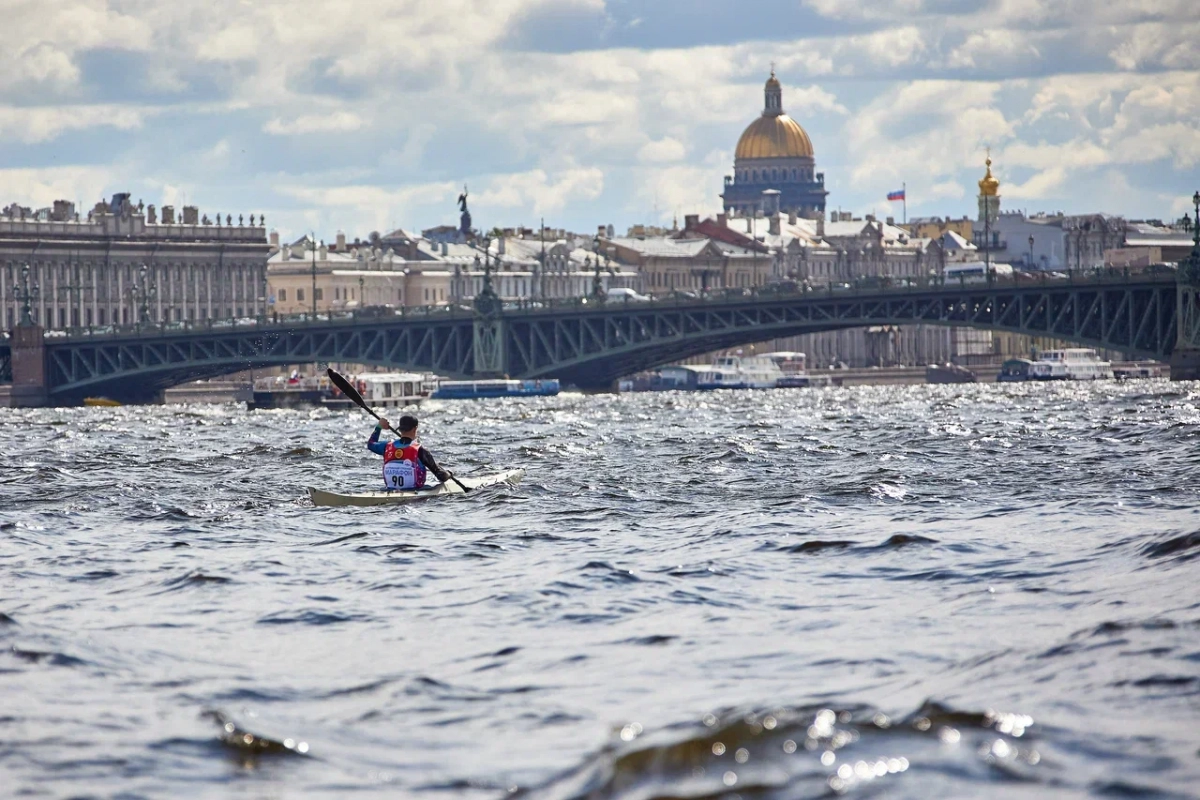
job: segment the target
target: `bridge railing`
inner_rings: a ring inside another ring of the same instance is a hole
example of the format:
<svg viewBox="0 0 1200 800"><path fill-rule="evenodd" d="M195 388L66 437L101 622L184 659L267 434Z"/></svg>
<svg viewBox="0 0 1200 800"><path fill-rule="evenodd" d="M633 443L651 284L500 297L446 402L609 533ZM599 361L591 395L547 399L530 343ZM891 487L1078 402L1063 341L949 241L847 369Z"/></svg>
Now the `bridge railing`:
<svg viewBox="0 0 1200 800"><path fill-rule="evenodd" d="M934 290L975 289L1121 283L1154 279L1165 282L1174 280L1174 270L1131 270L1127 268L1094 268L1061 272L1015 272L1011 274L952 278L939 274L923 276L866 276L820 282L809 279L785 280L756 287L717 288L699 292L675 291L637 299L588 296L563 298L527 298L504 301L503 310L533 313L620 307L698 306L716 302L745 301L755 298L769 300L820 295L825 296L913 292ZM159 336L171 333L222 333L252 329L341 324L375 324L382 320L415 318L430 321L471 318L475 312L471 305L462 301L445 304L401 307L388 306L284 315L275 313L234 319L157 322L47 330L46 337L68 337Z"/></svg>

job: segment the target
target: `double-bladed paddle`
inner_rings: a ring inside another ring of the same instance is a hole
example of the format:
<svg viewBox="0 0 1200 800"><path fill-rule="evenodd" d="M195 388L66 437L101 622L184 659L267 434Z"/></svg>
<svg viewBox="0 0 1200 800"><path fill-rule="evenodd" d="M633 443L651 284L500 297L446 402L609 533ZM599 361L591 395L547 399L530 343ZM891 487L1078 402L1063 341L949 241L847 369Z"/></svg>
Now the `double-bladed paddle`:
<svg viewBox="0 0 1200 800"><path fill-rule="evenodd" d="M344 377L331 368L327 368L327 374L333 384L352 401L369 414L379 420L381 418L368 405L357 389ZM472 491L451 473L450 478L466 493Z"/></svg>

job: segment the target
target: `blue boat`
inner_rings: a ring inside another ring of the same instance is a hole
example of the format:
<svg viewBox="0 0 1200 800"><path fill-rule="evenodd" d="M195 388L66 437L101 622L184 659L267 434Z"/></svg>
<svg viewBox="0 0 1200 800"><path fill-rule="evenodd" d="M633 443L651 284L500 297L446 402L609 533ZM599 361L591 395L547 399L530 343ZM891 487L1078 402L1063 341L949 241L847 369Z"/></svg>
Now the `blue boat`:
<svg viewBox="0 0 1200 800"><path fill-rule="evenodd" d="M560 382L556 379L525 380L505 379L489 379L472 381L441 381L429 397L436 399L471 399L509 397L553 396L560 392Z"/></svg>

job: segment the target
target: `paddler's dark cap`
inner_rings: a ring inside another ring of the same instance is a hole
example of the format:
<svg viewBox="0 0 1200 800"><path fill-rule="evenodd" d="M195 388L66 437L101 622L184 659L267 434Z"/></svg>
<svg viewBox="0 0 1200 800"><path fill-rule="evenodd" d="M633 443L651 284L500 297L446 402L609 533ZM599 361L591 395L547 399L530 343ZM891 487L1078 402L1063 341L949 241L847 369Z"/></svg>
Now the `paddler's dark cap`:
<svg viewBox="0 0 1200 800"><path fill-rule="evenodd" d="M412 430L418 426L418 421L416 417L409 415L404 415L399 420L396 429L401 432Z"/></svg>

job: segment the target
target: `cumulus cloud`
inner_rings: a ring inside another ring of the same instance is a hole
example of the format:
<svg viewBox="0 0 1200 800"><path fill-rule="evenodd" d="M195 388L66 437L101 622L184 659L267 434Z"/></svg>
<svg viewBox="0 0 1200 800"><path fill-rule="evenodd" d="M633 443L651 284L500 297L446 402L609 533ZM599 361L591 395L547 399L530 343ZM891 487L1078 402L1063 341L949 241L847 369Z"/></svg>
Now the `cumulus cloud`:
<svg viewBox="0 0 1200 800"><path fill-rule="evenodd" d="M647 142L638 150L638 159L644 163L661 163L681 160L686 154L686 149L683 144L676 139L669 137L665 137L659 140Z"/></svg>
<svg viewBox="0 0 1200 800"><path fill-rule="evenodd" d="M1199 161L1200 23L1186 0L892 0L804 0L801 12L820 26L723 39L685 15L670 20L673 46L603 46L607 35L638 18L642 37L654 16L603 0L342 0L258 0L219 14L200 0L60 0L8 0L5 8L6 46L0 53L0 144L31 169L86 159L122 164L121 181L147 180L164 189L265 208L281 225L424 226L451 217L454 188L470 182L480 219L508 225L548 213L556 223L588 230L597 217L620 223L657 212L661 222L678 210L714 210L739 132L762 111L762 83L772 63L784 84L784 108L810 132L835 205L860 208L906 180L912 212L969 214L985 147L991 145L1007 196L1041 197L1084 210L1097 200L1079 181L1109 171L1153 183L1169 198ZM578 32L590 25L599 32L584 44Z"/></svg>
<svg viewBox="0 0 1200 800"><path fill-rule="evenodd" d="M275 135L299 135L315 133L328 133L354 131L364 127L364 121L358 114L348 111L334 111L324 114L304 114L286 120L278 118L268 121L263 127L264 132Z"/></svg>
<svg viewBox="0 0 1200 800"><path fill-rule="evenodd" d="M141 127L147 114L146 110L135 107L106 105L43 106L29 107L0 105L0 140L8 139L24 143L36 143L50 140L65 132L105 127L111 127L126 131Z"/></svg>
<svg viewBox="0 0 1200 800"><path fill-rule="evenodd" d="M115 168L79 165L32 168L20 168L0 169L0 183L13 198L20 198L23 203L36 208L50 205L55 199L71 199L83 204L79 210L85 214L92 203L102 198L119 170Z"/></svg>
<svg viewBox="0 0 1200 800"><path fill-rule="evenodd" d="M493 209L531 208L534 216L559 212L570 202L577 200L590 200L599 196L604 187L604 173L596 168L577 168L565 170L553 176L548 175L544 170L536 169L523 173L494 176L484 190L473 197L478 206Z"/></svg>

